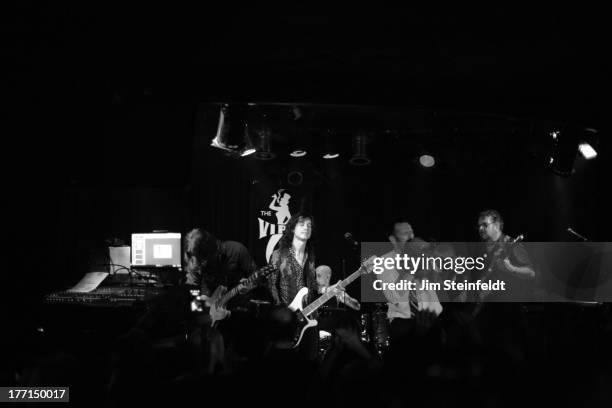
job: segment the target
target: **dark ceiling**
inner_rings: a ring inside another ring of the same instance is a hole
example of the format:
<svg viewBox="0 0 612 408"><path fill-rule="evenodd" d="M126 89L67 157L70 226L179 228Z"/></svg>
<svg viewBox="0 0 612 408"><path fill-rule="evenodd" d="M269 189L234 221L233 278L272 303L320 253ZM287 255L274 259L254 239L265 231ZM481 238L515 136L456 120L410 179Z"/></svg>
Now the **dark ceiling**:
<svg viewBox="0 0 612 408"><path fill-rule="evenodd" d="M226 5L190 7L79 2L58 4L21 1L3 14L4 94L10 108L8 125L13 125L13 138L30 161L40 163L35 173L45 175L50 167L63 166L62 173L71 173L73 167L93 166L92 154L101 162L119 146L132 146L126 154L112 162L111 169L131 158L145 140L181 137L174 156L188 152L194 133L192 127L195 105L222 102L256 102L260 104L322 104L379 107L363 109L349 108L350 114L336 113L336 123L351 123L371 115L376 119L365 127L388 138L410 135L411 150L419 137L435 144L439 134L447 152L454 153L451 162L472 163L480 150L508 153L530 139L532 146L522 150L526 158L537 148L532 125L537 122L539 135L546 134L546 125L571 123L597 129L602 140L607 135L608 97L610 82L605 15L601 10L522 9L495 8L428 11L402 8L310 7L287 9L248 8ZM154 156L164 151L163 144L154 144ZM335 109L328 106L315 115L319 120L324 112ZM477 152L471 156L456 156L461 151ZM487 142L489 136L508 136ZM488 155L494 163L501 161L494 155ZM210 125L217 126L213 113ZM212 131L201 137L212 138Z"/></svg>
<svg viewBox="0 0 612 408"><path fill-rule="evenodd" d="M608 43L603 22L605 15L599 10L549 10L495 8L427 11L412 9L305 7L294 9L241 8L233 5L190 7L117 4L80 2L71 4L20 2L4 18L5 39L10 39L4 53L14 80L7 82L18 94L49 95L86 99L101 106L114 98L146 94L165 95L202 101L250 101L335 103L389 105L497 113L560 120L570 119L602 127L606 109L602 105L609 87Z"/></svg>

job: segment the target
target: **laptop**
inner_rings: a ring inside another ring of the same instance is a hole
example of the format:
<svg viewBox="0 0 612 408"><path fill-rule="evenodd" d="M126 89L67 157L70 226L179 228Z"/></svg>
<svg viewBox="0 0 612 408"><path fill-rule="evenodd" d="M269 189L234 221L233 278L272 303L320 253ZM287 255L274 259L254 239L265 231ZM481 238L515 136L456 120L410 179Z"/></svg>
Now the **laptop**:
<svg viewBox="0 0 612 408"><path fill-rule="evenodd" d="M156 232L152 233L133 233L131 240L131 266L134 268L181 268L181 233L163 232Z"/></svg>

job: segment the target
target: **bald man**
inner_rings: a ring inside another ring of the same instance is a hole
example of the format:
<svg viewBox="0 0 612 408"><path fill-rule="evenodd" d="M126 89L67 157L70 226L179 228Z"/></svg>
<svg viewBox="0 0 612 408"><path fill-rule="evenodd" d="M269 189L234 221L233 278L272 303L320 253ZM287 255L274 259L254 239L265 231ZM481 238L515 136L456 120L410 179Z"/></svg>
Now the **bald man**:
<svg viewBox="0 0 612 408"><path fill-rule="evenodd" d="M320 265L315 269L316 275L317 285L319 289L319 293L325 293L329 289L332 271L330 267L326 265ZM343 303L352 309L356 310L360 310L360 303L349 295L343 290L336 294L336 297L339 302Z"/></svg>

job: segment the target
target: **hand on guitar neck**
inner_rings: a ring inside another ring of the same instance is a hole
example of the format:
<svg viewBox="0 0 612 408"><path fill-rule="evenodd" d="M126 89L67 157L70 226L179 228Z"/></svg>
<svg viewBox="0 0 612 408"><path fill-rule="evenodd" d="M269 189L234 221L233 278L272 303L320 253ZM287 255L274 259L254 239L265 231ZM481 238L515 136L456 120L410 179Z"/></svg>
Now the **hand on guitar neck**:
<svg viewBox="0 0 612 408"><path fill-rule="evenodd" d="M226 287L222 286L217 287L211 297L205 296L200 296L198 301L204 301L205 305L209 308L209 314L211 322L211 326L213 326L219 321L229 317L231 313L225 306L234 296L246 294L256 286L256 281L263 278L278 270L273 265L268 265L253 273L247 278L242 278L239 284L230 290L228 291ZM201 310L201 308L197 308L196 310Z"/></svg>

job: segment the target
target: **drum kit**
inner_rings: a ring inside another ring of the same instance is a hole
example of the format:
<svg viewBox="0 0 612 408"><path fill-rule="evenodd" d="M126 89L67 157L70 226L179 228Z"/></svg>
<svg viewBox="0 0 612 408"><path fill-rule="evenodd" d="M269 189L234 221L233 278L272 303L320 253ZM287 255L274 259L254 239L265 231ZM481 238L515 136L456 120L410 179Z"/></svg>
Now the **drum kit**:
<svg viewBox="0 0 612 408"><path fill-rule="evenodd" d="M389 322L387 318L386 303L373 303L369 312L362 313L360 317L361 339L364 343L369 345L379 357L382 357L388 348L390 343L389 326Z"/></svg>
<svg viewBox="0 0 612 408"><path fill-rule="evenodd" d="M387 308L386 303L370 303L367 309L359 314L359 333L361 341L374 353L380 357L384 355L388 348L390 343L389 324L387 317ZM322 359L332 346L332 329L325 326L319 328L319 355ZM323 306L319 312L321 320L328 318L332 318L340 313L354 313L350 309L339 307L327 307Z"/></svg>

